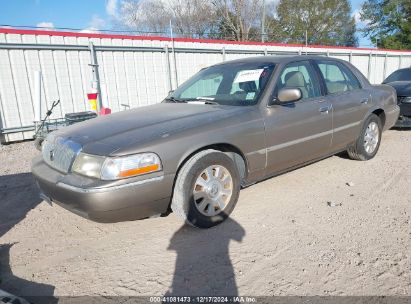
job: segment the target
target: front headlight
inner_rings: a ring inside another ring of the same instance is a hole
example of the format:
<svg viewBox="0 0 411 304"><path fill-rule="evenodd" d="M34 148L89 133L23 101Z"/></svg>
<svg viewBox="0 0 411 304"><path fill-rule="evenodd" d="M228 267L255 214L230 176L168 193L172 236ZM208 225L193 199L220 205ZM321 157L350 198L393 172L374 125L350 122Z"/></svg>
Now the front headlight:
<svg viewBox="0 0 411 304"><path fill-rule="evenodd" d="M116 180L159 171L162 169L161 162L158 156L153 153L145 153L113 158L108 158L80 153L73 164L73 171L80 174L105 180Z"/></svg>
<svg viewBox="0 0 411 304"><path fill-rule="evenodd" d="M101 176L101 169L103 164L106 159L105 157L86 154L84 153L79 153L79 154L76 158L72 168L72 171L82 175L98 178L102 177Z"/></svg>
<svg viewBox="0 0 411 304"><path fill-rule="evenodd" d="M156 154L152 153L143 153L129 156L114 158L107 158L103 165L101 172L101 179L106 180L112 180L130 177L145 174L159 171L162 169L161 162L159 158Z"/></svg>

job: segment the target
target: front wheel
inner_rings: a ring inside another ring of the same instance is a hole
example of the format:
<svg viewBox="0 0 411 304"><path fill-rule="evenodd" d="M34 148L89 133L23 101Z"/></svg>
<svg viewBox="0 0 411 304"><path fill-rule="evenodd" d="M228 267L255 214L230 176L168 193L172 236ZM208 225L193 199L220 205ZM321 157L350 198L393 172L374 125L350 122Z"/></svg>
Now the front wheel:
<svg viewBox="0 0 411 304"><path fill-rule="evenodd" d="M372 113L366 120L364 124L359 137L355 143L347 149L348 154L351 159L365 161L373 158L377 153L380 145L382 132L382 126L381 119L376 115Z"/></svg>
<svg viewBox="0 0 411 304"><path fill-rule="evenodd" d="M200 228L209 228L217 225L224 221L230 214L233 210L238 200L240 188L240 179L238 171L233 160L228 156L220 151L212 150L206 150L200 152L192 157L184 164L179 173L176 180L171 207L172 211L191 225Z"/></svg>

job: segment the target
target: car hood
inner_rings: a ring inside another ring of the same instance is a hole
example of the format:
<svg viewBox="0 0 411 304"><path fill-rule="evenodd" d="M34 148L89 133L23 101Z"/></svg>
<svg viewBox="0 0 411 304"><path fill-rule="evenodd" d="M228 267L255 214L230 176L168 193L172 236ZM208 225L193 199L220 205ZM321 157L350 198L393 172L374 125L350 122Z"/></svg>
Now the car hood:
<svg viewBox="0 0 411 304"><path fill-rule="evenodd" d="M394 81L396 82L385 83L388 85L392 86L396 91L398 96L411 96L411 81Z"/></svg>
<svg viewBox="0 0 411 304"><path fill-rule="evenodd" d="M215 122L220 120L239 115L242 112L249 111L250 107L212 105L201 104L161 103L103 116L69 126L55 132L54 136L60 136L71 140L82 145L83 152L93 154L104 155L108 155L132 145L141 144L167 137L186 130Z"/></svg>

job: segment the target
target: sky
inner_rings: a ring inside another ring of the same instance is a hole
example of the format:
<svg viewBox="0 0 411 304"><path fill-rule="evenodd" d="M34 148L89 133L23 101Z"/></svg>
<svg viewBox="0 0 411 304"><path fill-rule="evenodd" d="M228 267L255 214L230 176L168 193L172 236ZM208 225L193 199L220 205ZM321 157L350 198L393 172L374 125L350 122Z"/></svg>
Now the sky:
<svg viewBox="0 0 411 304"><path fill-rule="evenodd" d="M119 0L0 0L0 25L23 26L36 26L50 28L69 28L78 29L86 32L101 29L112 29L114 21L118 12ZM353 15L357 17L358 26L361 27L361 23L358 18L361 5L364 0L351 0L353 11ZM361 36L363 35L358 35L360 47L372 47L370 40Z"/></svg>

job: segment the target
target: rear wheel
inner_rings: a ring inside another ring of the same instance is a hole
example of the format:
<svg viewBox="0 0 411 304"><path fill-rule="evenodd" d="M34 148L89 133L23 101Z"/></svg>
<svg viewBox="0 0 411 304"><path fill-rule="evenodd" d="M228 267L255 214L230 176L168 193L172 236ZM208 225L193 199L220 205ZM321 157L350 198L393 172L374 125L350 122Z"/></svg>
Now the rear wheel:
<svg viewBox="0 0 411 304"><path fill-rule="evenodd" d="M371 159L377 154L380 145L382 130L382 126L381 119L377 115L373 114L366 119L364 124L359 137L353 145L349 147L347 151L350 158L355 160L359 160L363 161Z"/></svg>
<svg viewBox="0 0 411 304"><path fill-rule="evenodd" d="M191 225L200 228L209 228L219 224L225 220L230 214L234 208L238 200L240 188L240 180L238 171L232 159L224 153L214 150L204 150L195 155L184 164L179 173L175 184L174 193L171 206L172 211Z"/></svg>

